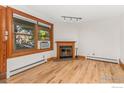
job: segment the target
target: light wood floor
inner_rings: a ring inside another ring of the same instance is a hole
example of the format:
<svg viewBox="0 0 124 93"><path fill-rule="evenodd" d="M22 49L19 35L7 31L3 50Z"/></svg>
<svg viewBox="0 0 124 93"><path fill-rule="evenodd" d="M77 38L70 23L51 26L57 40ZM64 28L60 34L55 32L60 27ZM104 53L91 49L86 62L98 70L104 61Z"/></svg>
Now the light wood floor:
<svg viewBox="0 0 124 93"><path fill-rule="evenodd" d="M116 64L103 62L90 60L83 60L85 61L80 60L76 60L74 61L68 61L52 62L48 62L33 68L16 75L11 77L10 79L6 80L6 82L11 83L124 83L124 70L121 69L120 65Z"/></svg>

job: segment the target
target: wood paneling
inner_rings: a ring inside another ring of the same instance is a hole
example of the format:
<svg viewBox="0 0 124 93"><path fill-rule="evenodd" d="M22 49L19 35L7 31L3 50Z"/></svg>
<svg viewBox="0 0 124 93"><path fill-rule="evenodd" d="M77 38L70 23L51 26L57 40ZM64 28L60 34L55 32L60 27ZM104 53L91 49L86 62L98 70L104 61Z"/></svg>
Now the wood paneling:
<svg viewBox="0 0 124 93"><path fill-rule="evenodd" d="M16 75L11 77L10 79L6 80L5 81L5 82L12 83L124 83L124 70L122 70L119 64L110 63L98 61L88 60L68 60L70 61L52 62L48 62L33 68Z"/></svg>
<svg viewBox="0 0 124 93"><path fill-rule="evenodd" d="M4 35L5 35L6 27L6 9L4 7L0 6L0 79L2 79L6 78L6 41Z"/></svg>

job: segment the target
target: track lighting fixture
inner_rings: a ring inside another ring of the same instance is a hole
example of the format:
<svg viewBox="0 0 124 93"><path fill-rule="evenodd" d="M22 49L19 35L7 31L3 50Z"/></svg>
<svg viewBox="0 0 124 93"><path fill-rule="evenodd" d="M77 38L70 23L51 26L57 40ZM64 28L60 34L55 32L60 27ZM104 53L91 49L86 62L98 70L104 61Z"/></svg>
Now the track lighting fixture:
<svg viewBox="0 0 124 93"><path fill-rule="evenodd" d="M72 21L79 21L83 19L81 17L77 17L65 16L60 16L65 20L63 21L70 19L70 21L74 20Z"/></svg>

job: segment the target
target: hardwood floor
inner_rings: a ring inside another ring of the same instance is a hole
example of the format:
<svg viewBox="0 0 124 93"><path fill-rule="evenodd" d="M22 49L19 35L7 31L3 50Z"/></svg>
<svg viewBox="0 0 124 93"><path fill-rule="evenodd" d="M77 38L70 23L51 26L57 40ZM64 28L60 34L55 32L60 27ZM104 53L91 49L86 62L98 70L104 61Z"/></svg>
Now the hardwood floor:
<svg viewBox="0 0 124 93"><path fill-rule="evenodd" d="M79 60L72 60L74 61L70 61L52 62L48 62L44 64L38 66L28 70L16 75L11 77L11 78L5 81L8 83L124 83L124 70L122 69L121 68L119 64L108 63L104 62L89 60L83 60L85 61Z"/></svg>

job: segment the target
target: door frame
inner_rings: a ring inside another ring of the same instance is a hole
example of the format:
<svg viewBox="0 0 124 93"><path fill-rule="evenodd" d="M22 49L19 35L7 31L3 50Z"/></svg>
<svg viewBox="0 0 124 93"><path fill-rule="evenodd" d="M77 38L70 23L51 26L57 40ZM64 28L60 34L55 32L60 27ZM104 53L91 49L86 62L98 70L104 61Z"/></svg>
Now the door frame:
<svg viewBox="0 0 124 93"><path fill-rule="evenodd" d="M6 52L7 44L5 36L6 28L6 8L0 5L0 13L1 11L0 16L0 81L2 79L6 79L7 64L7 58L6 54L8 54Z"/></svg>

